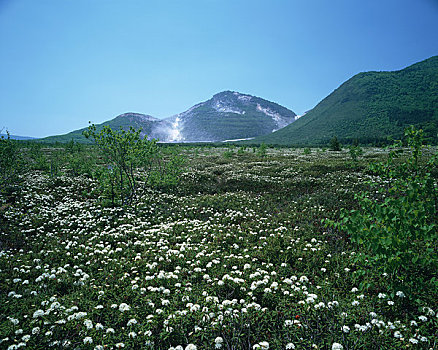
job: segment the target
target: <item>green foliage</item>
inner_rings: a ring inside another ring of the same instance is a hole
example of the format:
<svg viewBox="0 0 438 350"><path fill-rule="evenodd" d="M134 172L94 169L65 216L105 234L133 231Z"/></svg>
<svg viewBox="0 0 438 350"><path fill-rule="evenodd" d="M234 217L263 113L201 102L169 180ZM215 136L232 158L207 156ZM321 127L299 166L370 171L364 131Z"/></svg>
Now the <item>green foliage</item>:
<svg viewBox="0 0 438 350"><path fill-rule="evenodd" d="M112 204L131 205L136 203L139 195L138 181L141 177L145 184L158 187L171 187L176 185L184 163L184 158L174 152L168 150L165 158L157 145L157 140L149 140L140 136L141 129L136 130L132 127L127 131L121 128L116 131L105 125L99 132L94 124L90 126L83 136L93 139L101 151L105 161L105 167L98 169L95 173L100 183L100 190L106 199L110 199Z"/></svg>
<svg viewBox="0 0 438 350"><path fill-rule="evenodd" d="M267 145L265 143L261 143L259 147L258 146L257 155L261 157L266 157L267 155Z"/></svg>
<svg viewBox="0 0 438 350"><path fill-rule="evenodd" d="M362 156L363 152L362 148L361 148L357 145L351 145L349 148L349 153L351 158L353 162L357 162L359 157Z"/></svg>
<svg viewBox="0 0 438 350"><path fill-rule="evenodd" d="M110 193L111 200L113 205L118 201L121 205L132 205L137 199L138 186L135 171L137 167L142 166L150 169L153 165L154 161L158 154L158 149L156 144L156 140L148 141L147 138L141 139L140 135L141 129L136 130L131 127L129 131L122 129L114 132L109 126L105 126L98 132L94 124L89 126L88 130L83 133L86 138L93 138L106 160L106 171L99 171L98 173L100 182L106 192Z"/></svg>
<svg viewBox="0 0 438 350"><path fill-rule="evenodd" d="M234 147L226 147L228 148L224 151L223 156L225 159L229 159L230 158L234 155Z"/></svg>
<svg viewBox="0 0 438 350"><path fill-rule="evenodd" d="M241 148L240 146L237 152L237 155L243 155L245 152L246 148L245 146L241 146Z"/></svg>
<svg viewBox="0 0 438 350"><path fill-rule="evenodd" d="M155 168L153 163L150 164L149 169L149 176L146 182L151 186L164 189L175 188L179 183L180 177L184 170L184 167L186 163L186 158L181 153L179 149L175 147L165 147L159 154L157 151L155 159L156 163Z"/></svg>
<svg viewBox="0 0 438 350"><path fill-rule="evenodd" d="M330 144L330 151L341 151L341 146L336 136L335 136L331 139Z"/></svg>
<svg viewBox="0 0 438 350"><path fill-rule="evenodd" d="M7 192L13 192L16 188L19 179L18 175L22 169L22 164L18 146L16 141L12 140L8 131L6 138L2 136L0 138L0 193Z"/></svg>
<svg viewBox="0 0 438 350"><path fill-rule="evenodd" d="M304 147L303 154L307 155L311 154L311 149L308 147L306 147L305 149Z"/></svg>
<svg viewBox="0 0 438 350"><path fill-rule="evenodd" d="M412 127L405 131L410 152L407 158L397 162L402 154L401 143L397 143L389 154L387 161L374 164L370 166L372 172L377 176L378 183L370 183L371 191L363 191L355 196L360 208L353 210L342 209L341 220L331 225L349 233L352 241L357 244L362 252L358 257L358 261L364 268L369 267L388 274L393 282L393 287L408 291L411 298L418 298L423 293L434 290L438 287L436 273L438 266L437 243L438 239L437 228L437 190L430 173L437 165L437 155L431 158L426 164L420 165L423 145L423 132Z"/></svg>

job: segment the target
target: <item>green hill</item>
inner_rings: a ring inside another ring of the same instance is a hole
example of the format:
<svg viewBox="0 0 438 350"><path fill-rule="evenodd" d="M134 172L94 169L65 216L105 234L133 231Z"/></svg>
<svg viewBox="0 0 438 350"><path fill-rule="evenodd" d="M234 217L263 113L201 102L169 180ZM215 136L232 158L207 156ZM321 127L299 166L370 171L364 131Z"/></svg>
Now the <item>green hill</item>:
<svg viewBox="0 0 438 350"><path fill-rule="evenodd" d="M363 144L369 144L387 142L391 139L401 139L404 130L408 125L413 125L424 130L429 142L438 143L438 55L398 71L388 72L364 72L356 75L344 83L309 112L291 124L269 135L259 137L250 142L289 145L318 145L327 144L332 137L336 136L343 142L349 143L356 139Z"/></svg>
<svg viewBox="0 0 438 350"><path fill-rule="evenodd" d="M102 129L106 125L110 126L113 130L117 130L121 128L128 130L130 126L131 126L137 129L142 128L142 135L151 133L152 125L159 120L151 116L137 113L125 113L103 123L96 125L98 131ZM76 142L85 143L91 143L92 141L85 138L82 133L88 128L81 128L83 129L76 130L66 134L47 137L46 138L38 139L38 141L50 143L59 142L64 143L73 140Z"/></svg>

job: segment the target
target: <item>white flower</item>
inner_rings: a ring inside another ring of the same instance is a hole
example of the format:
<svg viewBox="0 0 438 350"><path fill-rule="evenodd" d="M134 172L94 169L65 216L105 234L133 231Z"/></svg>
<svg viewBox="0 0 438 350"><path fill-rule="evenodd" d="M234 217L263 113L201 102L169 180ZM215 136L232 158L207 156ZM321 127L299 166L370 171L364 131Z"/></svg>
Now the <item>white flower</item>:
<svg viewBox="0 0 438 350"><path fill-rule="evenodd" d="M395 331L394 333L394 337L397 338L402 338L402 334L398 331Z"/></svg>
<svg viewBox="0 0 438 350"><path fill-rule="evenodd" d="M31 336L30 335L26 335L22 337L22 339L24 342L28 342L29 341Z"/></svg>
<svg viewBox="0 0 438 350"><path fill-rule="evenodd" d="M83 339L83 343L86 344L92 344L93 342L93 341L91 337L86 337Z"/></svg>
<svg viewBox="0 0 438 350"><path fill-rule="evenodd" d="M33 314L33 318L37 318L44 315L44 311L42 310L36 310Z"/></svg>
<svg viewBox="0 0 438 350"><path fill-rule="evenodd" d="M128 327L132 325L134 325L138 323L136 319L130 319L127 324Z"/></svg>
<svg viewBox="0 0 438 350"><path fill-rule="evenodd" d="M383 299L381 298L386 298L386 294L383 293L379 293L378 296L378 298Z"/></svg>
<svg viewBox="0 0 438 350"><path fill-rule="evenodd" d="M394 305L394 301L388 300L387 303L389 305Z"/></svg>
<svg viewBox="0 0 438 350"><path fill-rule="evenodd" d="M104 346L100 345L96 345L98 346L95 346L94 350L104 350Z"/></svg>
<svg viewBox="0 0 438 350"><path fill-rule="evenodd" d="M14 318L8 317L8 319L12 324L17 325L19 322L19 320Z"/></svg>
<svg viewBox="0 0 438 350"><path fill-rule="evenodd" d="M93 325L91 320L87 319L84 321L84 325L88 328L86 329L90 329L93 328Z"/></svg>
<svg viewBox="0 0 438 350"><path fill-rule="evenodd" d="M417 344L418 342L418 340L414 338L410 338L409 341L410 342L413 344Z"/></svg>
<svg viewBox="0 0 438 350"><path fill-rule="evenodd" d="M396 297L397 296L401 298L405 297L405 294L401 291L397 291L396 293Z"/></svg>
<svg viewBox="0 0 438 350"><path fill-rule="evenodd" d="M260 347L260 349L266 350L269 349L269 343L265 341L259 343Z"/></svg>
<svg viewBox="0 0 438 350"><path fill-rule="evenodd" d="M292 343L288 343L286 346L286 350L293 349L295 349L295 345Z"/></svg>
<svg viewBox="0 0 438 350"><path fill-rule="evenodd" d="M427 317L422 315L420 317L419 315L419 320L423 322L426 322L427 321Z"/></svg>
<svg viewBox="0 0 438 350"><path fill-rule="evenodd" d="M342 350L343 348L344 347L340 344L335 342L335 343L332 344L332 350Z"/></svg>
<svg viewBox="0 0 438 350"><path fill-rule="evenodd" d="M137 336L136 332L130 332L128 335L129 338L135 338Z"/></svg>
<svg viewBox="0 0 438 350"><path fill-rule="evenodd" d="M215 348L218 349L222 348L223 339L222 337L218 337L216 338L215 339Z"/></svg>
<svg viewBox="0 0 438 350"><path fill-rule="evenodd" d="M342 331L345 333L349 333L350 332L350 328L347 326L345 324L342 328Z"/></svg>
<svg viewBox="0 0 438 350"><path fill-rule="evenodd" d="M125 344L123 343L118 343L114 345L117 347L115 348L124 348L125 346Z"/></svg>
<svg viewBox="0 0 438 350"><path fill-rule="evenodd" d="M129 311L131 309L130 306L125 303L121 303L119 306L119 311L122 312Z"/></svg>
<svg viewBox="0 0 438 350"><path fill-rule="evenodd" d="M356 306L360 304L359 301L356 300L352 302L352 306Z"/></svg>
<svg viewBox="0 0 438 350"><path fill-rule="evenodd" d="M185 349L186 350L195 350L197 349L196 345L192 344L188 344Z"/></svg>

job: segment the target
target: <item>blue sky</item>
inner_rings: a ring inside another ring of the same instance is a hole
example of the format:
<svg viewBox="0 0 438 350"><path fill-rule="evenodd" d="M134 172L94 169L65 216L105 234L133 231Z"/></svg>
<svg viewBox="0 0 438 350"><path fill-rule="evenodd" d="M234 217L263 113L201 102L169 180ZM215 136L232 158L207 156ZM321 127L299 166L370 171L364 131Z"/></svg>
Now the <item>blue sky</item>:
<svg viewBox="0 0 438 350"><path fill-rule="evenodd" d="M0 0L0 128L5 127L13 134L40 137L65 133L88 125L88 121L99 123L129 111L148 114L161 118L181 112L223 90L231 90L254 95L276 102L300 114L313 107L342 83L358 72L372 70L396 70L438 54L438 0L432 0L295 0L192 0L176 1L156 0Z"/></svg>

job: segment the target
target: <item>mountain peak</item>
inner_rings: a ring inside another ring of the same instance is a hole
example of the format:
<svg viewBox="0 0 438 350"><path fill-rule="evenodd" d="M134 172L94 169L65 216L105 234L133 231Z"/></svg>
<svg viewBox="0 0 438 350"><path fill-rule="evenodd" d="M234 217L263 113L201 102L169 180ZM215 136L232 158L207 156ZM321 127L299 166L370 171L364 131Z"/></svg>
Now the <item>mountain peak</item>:
<svg viewBox="0 0 438 350"><path fill-rule="evenodd" d="M292 111L275 103L257 97L229 90L218 93L208 100L197 104L185 111L165 119L158 119L145 114L130 112L124 113L104 123L96 126L101 128L106 125L114 129L122 128L126 130L130 127L141 128L143 137L154 138L164 142L211 142L238 139L245 139L268 134L295 121L296 114ZM62 138L68 141L73 138L78 140L82 137L82 129L66 135L62 135L57 138Z"/></svg>

